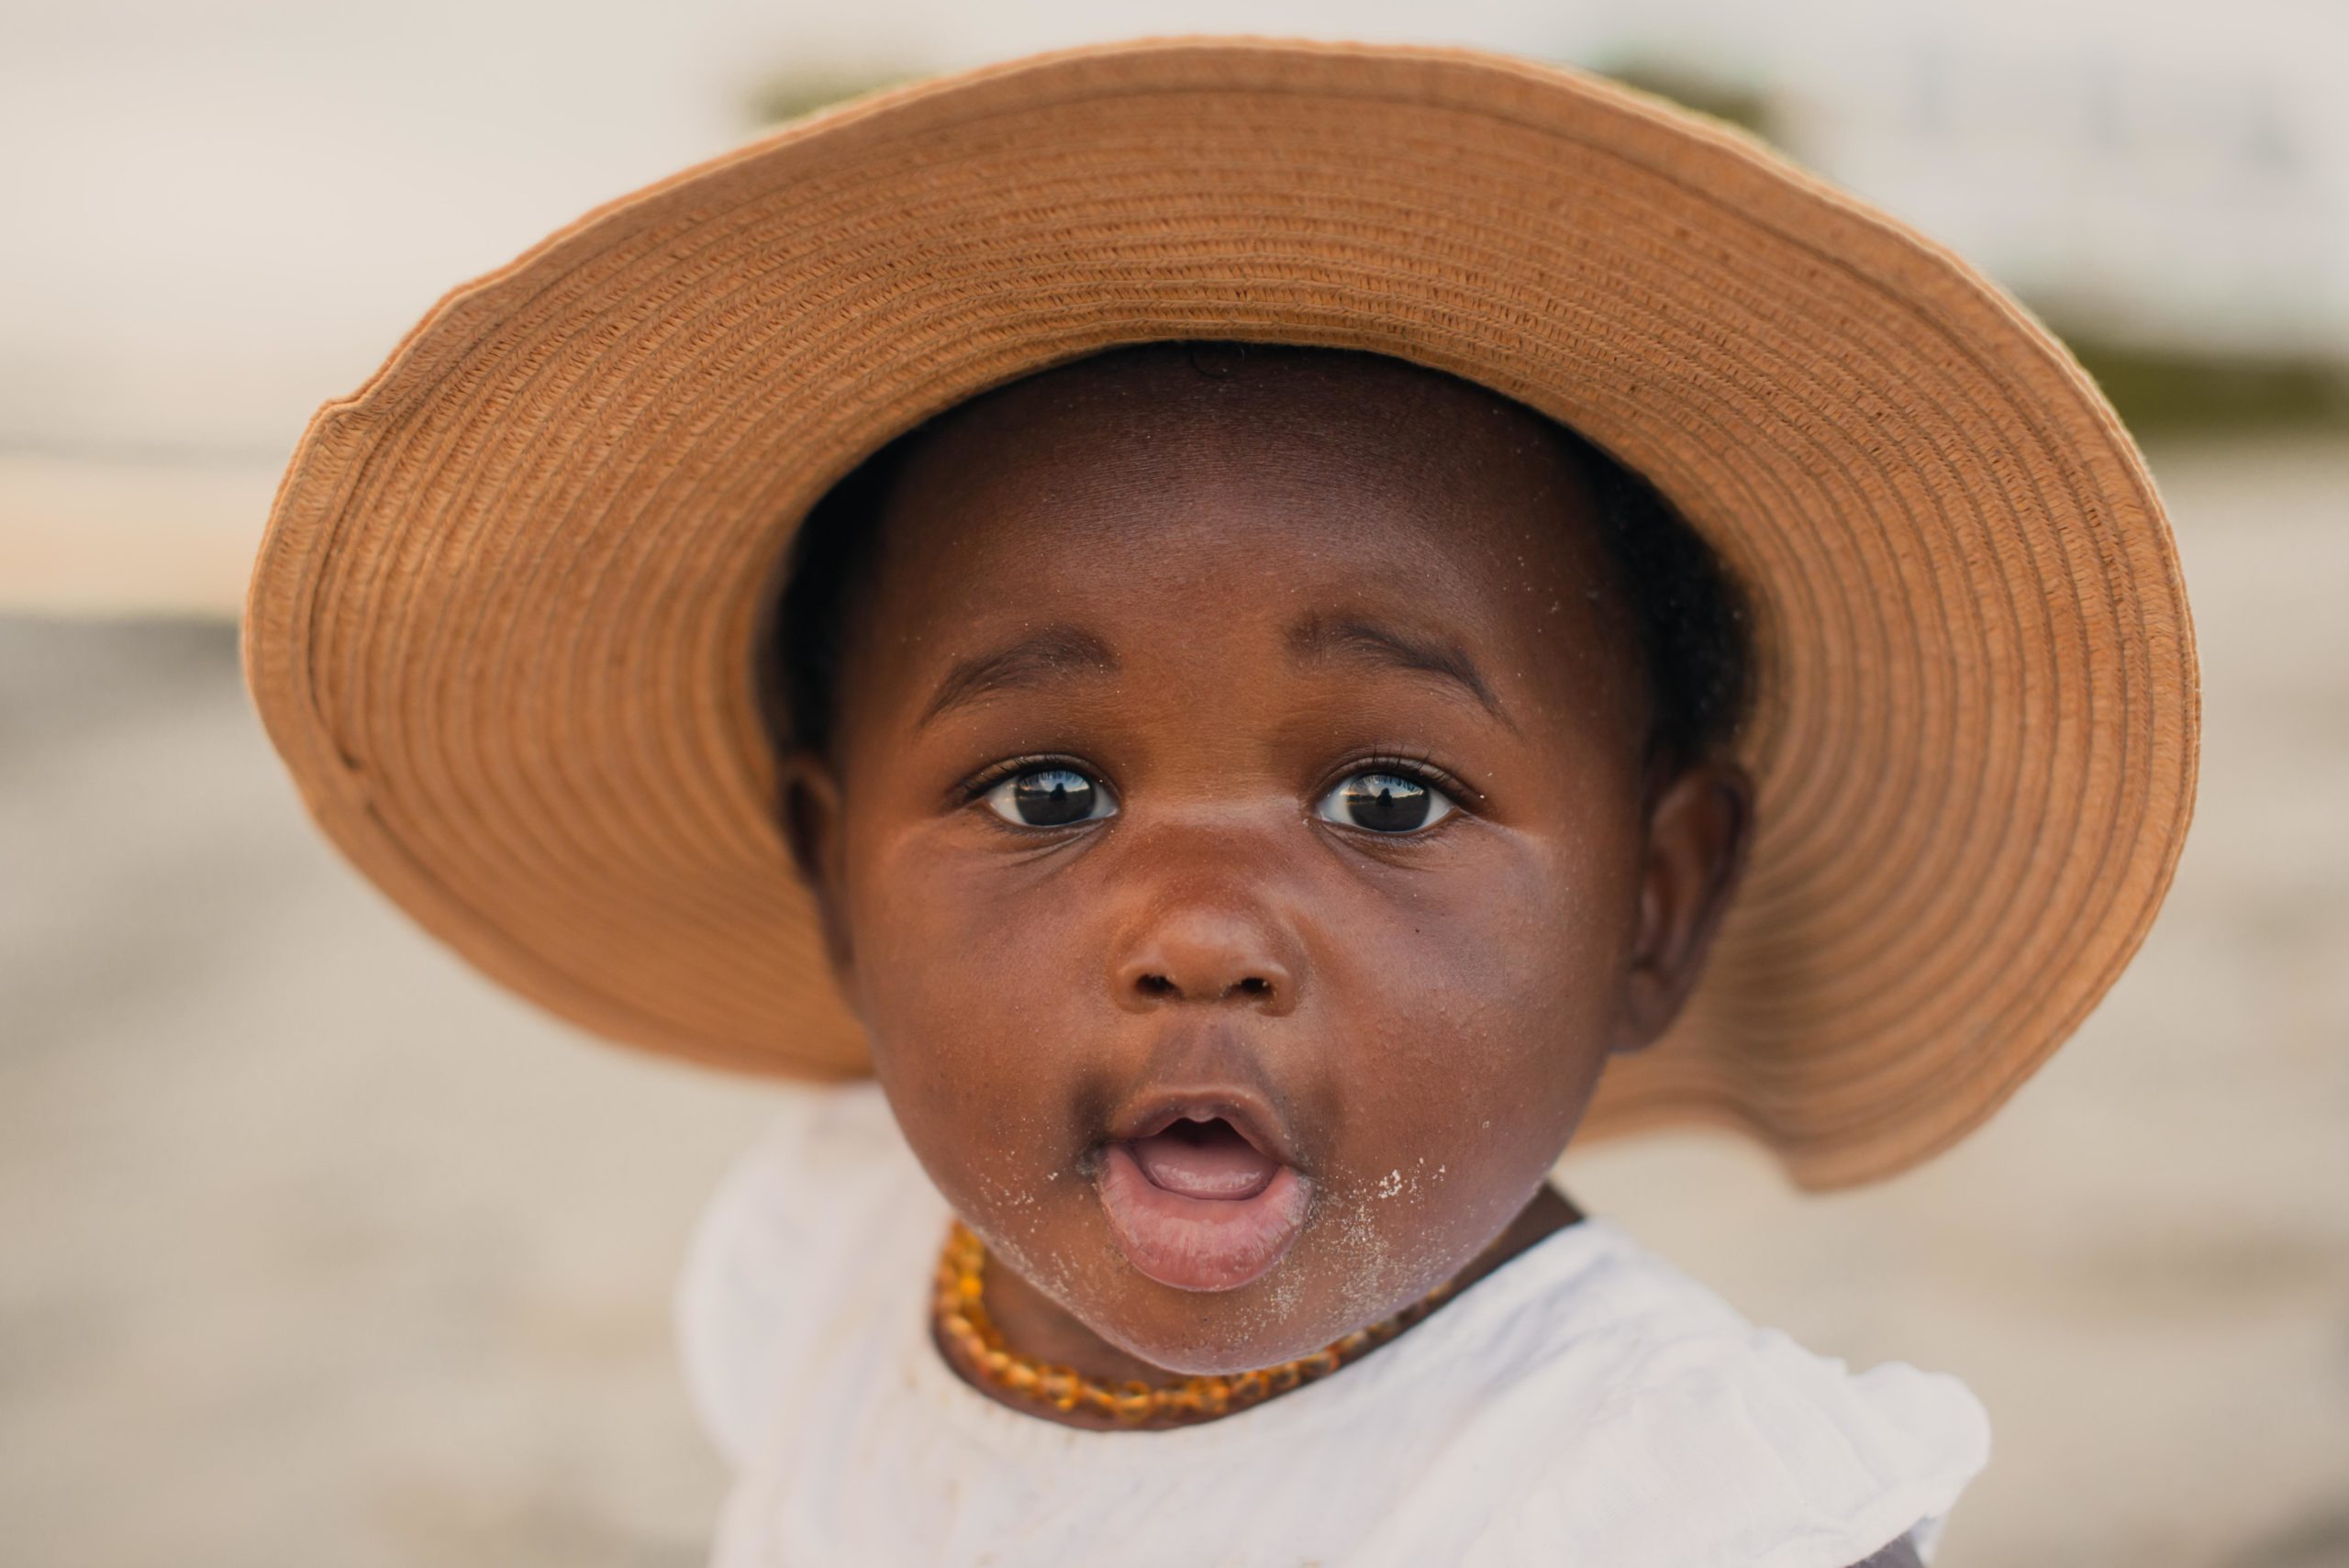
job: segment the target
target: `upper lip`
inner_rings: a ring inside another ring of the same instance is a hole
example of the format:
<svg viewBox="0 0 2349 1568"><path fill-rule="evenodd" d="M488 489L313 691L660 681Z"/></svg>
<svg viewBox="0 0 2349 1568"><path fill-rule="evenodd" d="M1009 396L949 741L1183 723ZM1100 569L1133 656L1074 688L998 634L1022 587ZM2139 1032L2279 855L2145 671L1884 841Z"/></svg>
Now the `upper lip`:
<svg viewBox="0 0 2349 1568"><path fill-rule="evenodd" d="M1180 1120L1211 1121L1219 1118L1230 1125L1245 1140L1266 1158L1295 1168L1298 1163L1294 1145L1282 1118L1259 1095L1237 1086L1219 1085L1186 1090L1155 1090L1138 1095L1122 1107L1110 1125L1110 1140L1127 1143L1155 1135Z"/></svg>

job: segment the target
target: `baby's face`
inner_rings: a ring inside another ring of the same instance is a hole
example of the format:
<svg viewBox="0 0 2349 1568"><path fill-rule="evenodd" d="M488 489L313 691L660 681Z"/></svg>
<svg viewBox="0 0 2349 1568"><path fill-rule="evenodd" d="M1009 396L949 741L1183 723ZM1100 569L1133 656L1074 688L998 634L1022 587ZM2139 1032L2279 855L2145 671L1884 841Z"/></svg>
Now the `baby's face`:
<svg viewBox="0 0 2349 1568"><path fill-rule="evenodd" d="M972 406L924 442L886 508L887 556L851 641L834 762L800 764L797 806L851 1001L869 1030L875 1069L911 1146L948 1200L999 1256L1102 1338L1159 1367L1233 1372L1304 1354L1415 1299L1467 1262L1534 1195L1581 1116L1605 1059L1657 1033L1695 973L1720 847L1658 806L1643 764L1645 685L1573 470L1522 409L1405 368L1264 353L1200 370L1178 349L1056 372Z"/></svg>

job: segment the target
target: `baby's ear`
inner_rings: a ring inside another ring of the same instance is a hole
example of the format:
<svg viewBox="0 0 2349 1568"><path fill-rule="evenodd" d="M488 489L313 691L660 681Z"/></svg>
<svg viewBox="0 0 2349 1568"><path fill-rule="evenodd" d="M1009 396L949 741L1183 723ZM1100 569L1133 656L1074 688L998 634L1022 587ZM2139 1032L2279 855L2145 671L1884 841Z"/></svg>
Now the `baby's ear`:
<svg viewBox="0 0 2349 1568"><path fill-rule="evenodd" d="M843 915L842 866L844 850L840 788L829 762L813 752L797 749L780 757L776 781L776 803L779 824L796 869L815 902L828 959L843 995L851 995L852 950Z"/></svg>
<svg viewBox="0 0 2349 1568"><path fill-rule="evenodd" d="M1636 1051L1659 1040L1697 984L1713 938L1745 864L1751 837L1753 786L1744 770L1731 762L1709 762L1688 767L1657 792L1649 809L1641 884L1637 937L1629 973L1617 1051Z"/></svg>

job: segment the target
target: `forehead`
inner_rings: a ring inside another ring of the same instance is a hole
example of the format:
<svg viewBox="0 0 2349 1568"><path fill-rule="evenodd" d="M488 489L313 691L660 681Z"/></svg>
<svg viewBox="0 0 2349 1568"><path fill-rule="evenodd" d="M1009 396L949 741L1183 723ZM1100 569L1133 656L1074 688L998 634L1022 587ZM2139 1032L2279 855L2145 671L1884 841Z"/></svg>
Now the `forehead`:
<svg viewBox="0 0 2349 1568"><path fill-rule="evenodd" d="M1567 567L1586 577L1601 571L1581 475L1542 417L1479 387L1382 357L1322 350L1167 345L1119 351L1034 377L954 410L919 439L885 506L885 522L898 563L940 562L941 576L993 558L1012 557L1040 568L1039 546L1176 552L1208 542L1202 535L1239 533L1229 544L1269 554L1298 542L1350 547L1330 564L1364 570L1405 555L1421 565L1452 563L1476 576L1538 573Z"/></svg>
<svg viewBox="0 0 2349 1568"><path fill-rule="evenodd" d="M1032 378L955 410L917 439L881 510L886 547L868 623L901 630L877 639L884 664L916 663L1041 623L1074 624L1106 642L1291 629L1318 617L1365 613L1475 650L1479 659L1536 687L1566 681L1586 705L1592 683L1620 686L1631 639L1611 591L1586 490L1573 458L1541 416L1474 385L1376 356L1308 350L1161 346L1108 355Z"/></svg>

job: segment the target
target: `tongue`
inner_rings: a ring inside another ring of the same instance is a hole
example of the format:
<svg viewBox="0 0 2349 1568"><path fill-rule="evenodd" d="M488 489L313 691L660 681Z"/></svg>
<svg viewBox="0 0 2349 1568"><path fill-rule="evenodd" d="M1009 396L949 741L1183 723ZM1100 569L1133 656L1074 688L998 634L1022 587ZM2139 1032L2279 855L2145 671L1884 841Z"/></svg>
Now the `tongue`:
<svg viewBox="0 0 2349 1568"><path fill-rule="evenodd" d="M1163 1132L1133 1141L1130 1146L1137 1164L1153 1184L1181 1195L1203 1199L1239 1200L1254 1196L1270 1183L1279 1167L1221 1121L1204 1124L1181 1120Z"/></svg>

